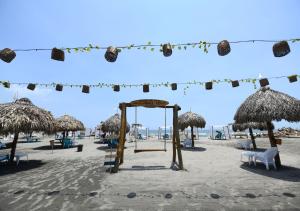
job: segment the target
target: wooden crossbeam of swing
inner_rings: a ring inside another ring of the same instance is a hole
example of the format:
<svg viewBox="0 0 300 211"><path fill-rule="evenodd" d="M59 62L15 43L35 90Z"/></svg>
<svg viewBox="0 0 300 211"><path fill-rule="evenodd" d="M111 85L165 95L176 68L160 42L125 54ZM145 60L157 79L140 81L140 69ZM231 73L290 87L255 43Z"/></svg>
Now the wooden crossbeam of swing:
<svg viewBox="0 0 300 211"><path fill-rule="evenodd" d="M165 152L168 150L164 149L136 149L135 148L134 153L145 152L159 151L163 151Z"/></svg>

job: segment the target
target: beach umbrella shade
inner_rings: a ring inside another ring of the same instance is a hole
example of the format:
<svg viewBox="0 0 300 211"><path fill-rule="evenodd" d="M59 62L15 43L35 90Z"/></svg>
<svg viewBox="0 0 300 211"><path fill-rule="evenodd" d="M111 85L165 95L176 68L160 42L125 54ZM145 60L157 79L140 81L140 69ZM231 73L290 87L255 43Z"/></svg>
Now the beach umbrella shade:
<svg viewBox="0 0 300 211"><path fill-rule="evenodd" d="M10 159L11 163L15 156L15 154L18 138L20 132L26 133L30 133L33 131L51 133L54 131L54 118L50 112L36 106L32 104L32 102L27 98L21 98L14 102L2 104L0 107L0 133L6 135L11 133L14 134L14 138L12 144Z"/></svg>
<svg viewBox="0 0 300 211"><path fill-rule="evenodd" d="M268 134L271 146L272 147L277 147L276 140L273 133L272 125L271 121L278 121L285 120L291 122L296 122L300 120L300 101L297 99L286 94L273 90L268 87L263 87L255 93L251 95L241 104L236 113L234 117L235 123L258 122L266 122L267 126ZM275 157L276 164L279 168L281 165L279 153Z"/></svg>
<svg viewBox="0 0 300 211"><path fill-rule="evenodd" d="M119 134L120 129L121 125L121 118L119 114L115 114L102 123L101 128L102 131L105 132L109 132ZM130 129L130 126L128 122L127 121L126 128L126 133L128 133Z"/></svg>
<svg viewBox="0 0 300 211"><path fill-rule="evenodd" d="M243 131L247 129L249 129L249 133L251 138L254 150L257 148L256 145L255 139L253 134L253 130L251 129L267 130L267 126L266 122L245 122L247 123L242 123L240 124L236 123L232 124L232 128L234 132L239 131ZM274 125L272 123L272 130L274 129Z"/></svg>
<svg viewBox="0 0 300 211"><path fill-rule="evenodd" d="M202 128L204 128L206 124L206 123L205 119L201 116L195 113L191 112L186 112L178 117L178 127L182 130L183 130L188 127L191 127L192 146L193 148L194 146L194 142L193 127Z"/></svg>
<svg viewBox="0 0 300 211"><path fill-rule="evenodd" d="M67 115L64 115L60 117L55 119L55 131L59 131L63 132L63 136L65 136L65 132L66 133L69 131L75 131L84 130L85 128L83 123L75 118L71 116Z"/></svg>

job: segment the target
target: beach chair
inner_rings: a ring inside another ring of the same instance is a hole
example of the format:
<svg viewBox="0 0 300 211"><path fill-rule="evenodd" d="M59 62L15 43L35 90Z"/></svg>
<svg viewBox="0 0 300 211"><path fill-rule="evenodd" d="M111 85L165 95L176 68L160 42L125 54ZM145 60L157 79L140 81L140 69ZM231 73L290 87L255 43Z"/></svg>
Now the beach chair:
<svg viewBox="0 0 300 211"><path fill-rule="evenodd" d="M255 152L253 151L243 151L241 154L241 160L240 158L241 162L243 161L243 157L247 157L249 166L253 160L253 158L255 154Z"/></svg>
<svg viewBox="0 0 300 211"><path fill-rule="evenodd" d="M6 145L4 143L0 142L0 150L2 148L6 148Z"/></svg>
<svg viewBox="0 0 300 211"><path fill-rule="evenodd" d="M9 155L7 154L3 155L5 154L1 155L0 156L0 162L3 161L4 161L8 162L9 158Z"/></svg>
<svg viewBox="0 0 300 211"><path fill-rule="evenodd" d="M63 148L69 148L73 146L73 143L71 139L70 138L67 138L63 139Z"/></svg>
<svg viewBox="0 0 300 211"><path fill-rule="evenodd" d="M24 152L19 152L19 151L15 153L16 163L17 161L17 167L19 163L21 157L27 157L27 162L28 160L28 154Z"/></svg>
<svg viewBox="0 0 300 211"><path fill-rule="evenodd" d="M245 141L241 141L237 142L238 148L242 148L246 150L249 150L247 149L251 150L252 148L252 144L251 140L247 140Z"/></svg>
<svg viewBox="0 0 300 211"><path fill-rule="evenodd" d="M256 160L262 161L265 165L267 170L269 170L269 164L272 164L275 170L276 168L277 170L274 157L278 154L278 150L277 147L272 147L263 152L256 152L253 157L254 163L256 166Z"/></svg>
<svg viewBox="0 0 300 211"><path fill-rule="evenodd" d="M183 143L183 147L186 148L192 148L192 140L190 139L185 139Z"/></svg>

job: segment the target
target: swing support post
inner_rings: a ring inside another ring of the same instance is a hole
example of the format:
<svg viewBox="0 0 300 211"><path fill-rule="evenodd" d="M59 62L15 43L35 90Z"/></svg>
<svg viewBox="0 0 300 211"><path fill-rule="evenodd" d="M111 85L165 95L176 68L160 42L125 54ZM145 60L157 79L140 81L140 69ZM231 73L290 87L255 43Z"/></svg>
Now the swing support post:
<svg viewBox="0 0 300 211"><path fill-rule="evenodd" d="M112 170L112 173L118 173L119 167L123 162L124 156L124 149L126 133L126 121L127 123L126 111L127 107L135 107L142 106L148 108L165 108L165 136L166 134L166 108L173 108L173 133L172 140L173 150L172 165L176 163L176 150L178 157L178 164L179 170L184 170L180 142L178 124L178 111L182 109L177 105L169 106L167 101L149 99L142 100L133 101L129 103L119 103L119 107L121 111L121 124L119 138L119 143L117 147L117 154L115 160L115 164ZM135 152L156 151L166 151L166 137L164 137L165 141L164 145L164 149L147 149L135 150Z"/></svg>

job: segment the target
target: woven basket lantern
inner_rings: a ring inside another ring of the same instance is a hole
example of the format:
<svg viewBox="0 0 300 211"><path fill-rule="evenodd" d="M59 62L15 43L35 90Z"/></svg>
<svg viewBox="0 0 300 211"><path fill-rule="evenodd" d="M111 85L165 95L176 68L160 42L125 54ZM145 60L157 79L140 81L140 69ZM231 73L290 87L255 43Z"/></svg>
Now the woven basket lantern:
<svg viewBox="0 0 300 211"><path fill-rule="evenodd" d="M120 91L120 86L118 85L114 85L113 87L113 91L118 92Z"/></svg>
<svg viewBox="0 0 300 211"><path fill-rule="evenodd" d="M144 84L143 87L143 92L149 92L149 85L148 84Z"/></svg>
<svg viewBox="0 0 300 211"><path fill-rule="evenodd" d="M51 54L51 59L59 61L64 61L65 57L64 51L60 49L54 48L53 47Z"/></svg>
<svg viewBox="0 0 300 211"><path fill-rule="evenodd" d="M205 85L206 90L211 90L213 87L213 83L211 82L206 82Z"/></svg>
<svg viewBox="0 0 300 211"><path fill-rule="evenodd" d="M57 84L56 87L56 91L62 91L63 89L63 85L59 84Z"/></svg>
<svg viewBox="0 0 300 211"><path fill-rule="evenodd" d="M109 62L115 62L118 56L118 49L114 47L111 46L107 48L105 55L105 59Z"/></svg>
<svg viewBox="0 0 300 211"><path fill-rule="evenodd" d="M220 56L224 56L230 53L231 50L229 42L226 40L222 40L224 41L219 42L217 46L218 52L218 53Z"/></svg>
<svg viewBox="0 0 300 211"><path fill-rule="evenodd" d="M293 76L288 76L289 82L292 83L297 81L297 75L291 75Z"/></svg>
<svg viewBox="0 0 300 211"><path fill-rule="evenodd" d="M8 82L4 82L2 83L5 88L10 88L10 83Z"/></svg>
<svg viewBox="0 0 300 211"><path fill-rule="evenodd" d="M8 48L6 48L0 51L0 56L1 60L2 60L7 63L9 63L16 57L16 53L12 50Z"/></svg>
<svg viewBox="0 0 300 211"><path fill-rule="evenodd" d="M238 87L239 85L239 81L237 80L233 80L235 81L231 81L232 85L232 87Z"/></svg>
<svg viewBox="0 0 300 211"><path fill-rule="evenodd" d="M168 43L169 44L164 44L162 48L163 52L163 55L166 57L168 57L172 55L172 46Z"/></svg>
<svg viewBox="0 0 300 211"><path fill-rule="evenodd" d="M83 85L82 88L82 92L85 93L89 93L90 89L91 88L87 85Z"/></svg>
<svg viewBox="0 0 300 211"><path fill-rule="evenodd" d="M275 57L282 57L288 54L289 52L290 54L290 49L289 45L287 41L281 41L279 42L274 44L273 47L273 53Z"/></svg>
<svg viewBox="0 0 300 211"><path fill-rule="evenodd" d="M264 78L259 80L260 84L261 87L265 87L265 86L269 85L269 82L267 78Z"/></svg>
<svg viewBox="0 0 300 211"><path fill-rule="evenodd" d="M173 90L177 90L177 83L172 83L171 86L172 91Z"/></svg>
<svg viewBox="0 0 300 211"><path fill-rule="evenodd" d="M31 83L29 83L27 87L27 89L34 91L33 90L35 89L36 85Z"/></svg>

